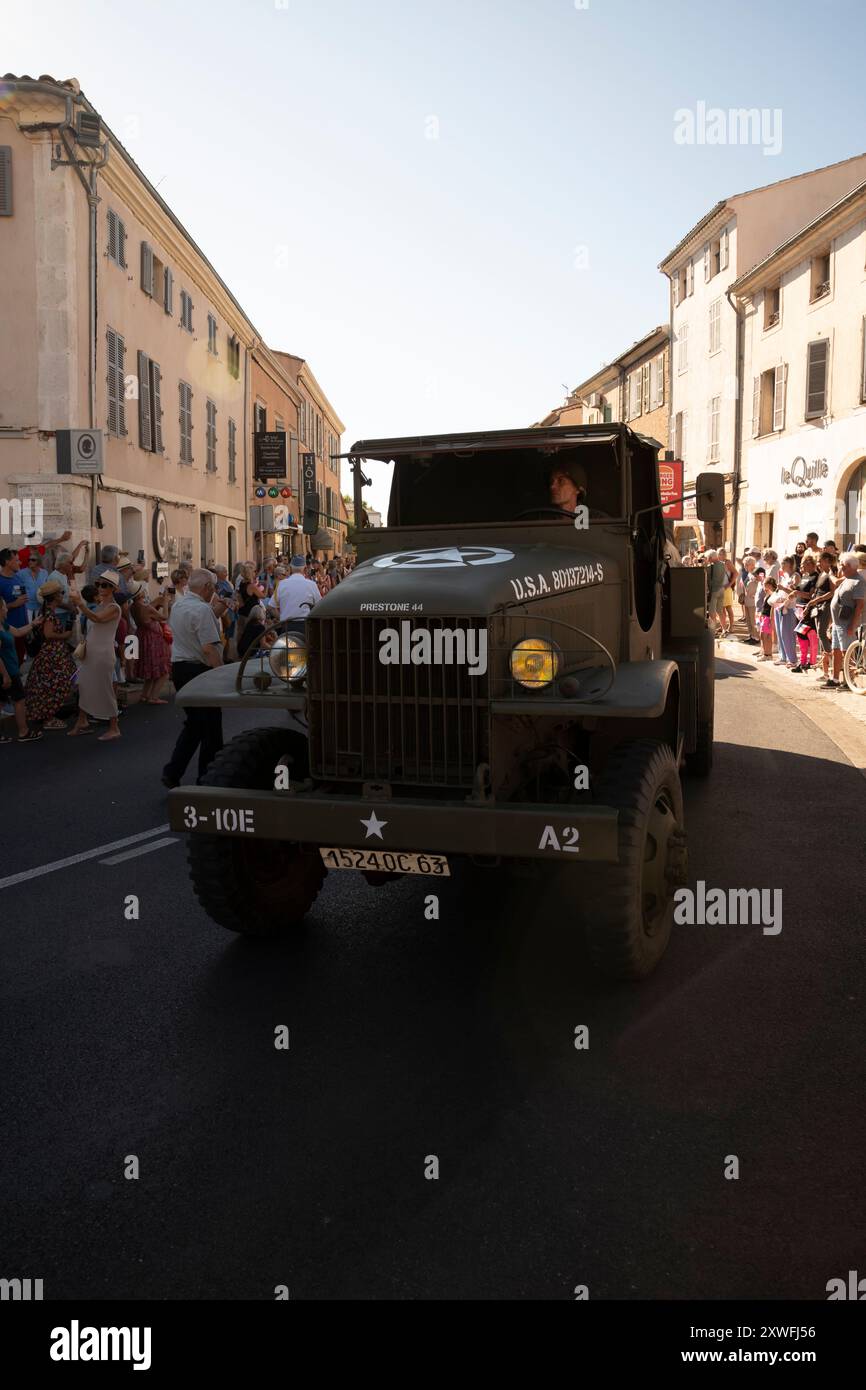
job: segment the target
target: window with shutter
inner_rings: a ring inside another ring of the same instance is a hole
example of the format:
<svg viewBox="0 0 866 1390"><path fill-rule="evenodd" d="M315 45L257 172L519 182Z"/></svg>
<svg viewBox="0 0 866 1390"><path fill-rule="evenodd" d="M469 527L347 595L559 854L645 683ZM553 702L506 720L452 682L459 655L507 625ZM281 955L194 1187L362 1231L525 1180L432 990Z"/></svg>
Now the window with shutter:
<svg viewBox="0 0 866 1390"><path fill-rule="evenodd" d="M153 451L153 443L149 359L145 353L138 351L139 406L139 440L141 448L148 451Z"/></svg>
<svg viewBox="0 0 866 1390"><path fill-rule="evenodd" d="M108 362L107 383L108 433L120 437L126 434L125 418L124 379L125 347L122 337L109 327L107 331L107 350Z"/></svg>
<svg viewBox="0 0 866 1390"><path fill-rule="evenodd" d="M161 422L162 417L161 394L161 372L158 364L151 360L149 365L150 369L151 404L153 439L153 451L157 453L163 453L163 442Z"/></svg>
<svg viewBox="0 0 866 1390"><path fill-rule="evenodd" d="M639 414L649 413L650 405L650 380L651 374L650 370L651 364L646 362L642 367L641 372L641 390L639 410Z"/></svg>
<svg viewBox="0 0 866 1390"><path fill-rule="evenodd" d="M206 407L207 426L206 431L206 465L207 471L216 472L216 424L217 408L214 402L207 400Z"/></svg>
<svg viewBox="0 0 866 1390"><path fill-rule="evenodd" d="M773 431L778 432L784 430L785 420L785 404L787 369L787 364L779 364L775 369L773 399Z"/></svg>
<svg viewBox="0 0 866 1390"><path fill-rule="evenodd" d="M688 325L685 324L681 326L678 336L678 373L684 373L688 368Z"/></svg>
<svg viewBox="0 0 866 1390"><path fill-rule="evenodd" d="M171 315L173 311L173 276L170 269L167 265L164 269L163 303L165 313Z"/></svg>
<svg viewBox="0 0 866 1390"><path fill-rule="evenodd" d="M721 347L721 299L717 299L710 305L709 312L709 353L713 354L719 351Z"/></svg>
<svg viewBox="0 0 866 1390"><path fill-rule="evenodd" d="M680 296L679 290L680 288L680 272L676 270L671 277L672 295L672 302L674 307L678 307Z"/></svg>
<svg viewBox="0 0 866 1390"><path fill-rule="evenodd" d="M12 181L12 150L11 146L0 145L0 216L11 216L13 212Z"/></svg>
<svg viewBox="0 0 866 1390"><path fill-rule="evenodd" d="M181 382L179 386L180 412L180 462L189 464L193 463L192 444L192 389L187 383Z"/></svg>
<svg viewBox="0 0 866 1390"><path fill-rule="evenodd" d="M655 359L655 371L656 383L655 394L653 403L655 408L663 406L665 402L665 355L662 354Z"/></svg>
<svg viewBox="0 0 866 1390"><path fill-rule="evenodd" d="M829 340L823 339L808 344L807 353L807 393L805 419L826 415L827 407L827 385Z"/></svg>
<svg viewBox="0 0 866 1390"><path fill-rule="evenodd" d="M723 269L727 268L729 263L729 236L728 229L724 229L721 234L720 241L720 268Z"/></svg>
<svg viewBox="0 0 866 1390"><path fill-rule="evenodd" d="M146 295L153 297L153 251L149 244L142 240L141 245L141 288Z"/></svg>
<svg viewBox="0 0 866 1390"><path fill-rule="evenodd" d="M753 380L753 397L752 420L752 438L758 437L760 425L760 376L755 376Z"/></svg>
<svg viewBox="0 0 866 1390"><path fill-rule="evenodd" d="M694 259L690 258L686 266L686 293L688 297L694 294Z"/></svg>
<svg viewBox="0 0 866 1390"><path fill-rule="evenodd" d="M228 482L236 482L236 470L238 470L238 425L236 425L234 420L229 420L228 427Z"/></svg>
<svg viewBox="0 0 866 1390"><path fill-rule="evenodd" d="M721 398L717 396L711 399L709 403L708 440L707 461L711 463L717 463L720 457L719 444L720 402Z"/></svg>
<svg viewBox="0 0 866 1390"><path fill-rule="evenodd" d="M706 243L703 250L704 276L705 283L709 281L711 277L710 244Z"/></svg>

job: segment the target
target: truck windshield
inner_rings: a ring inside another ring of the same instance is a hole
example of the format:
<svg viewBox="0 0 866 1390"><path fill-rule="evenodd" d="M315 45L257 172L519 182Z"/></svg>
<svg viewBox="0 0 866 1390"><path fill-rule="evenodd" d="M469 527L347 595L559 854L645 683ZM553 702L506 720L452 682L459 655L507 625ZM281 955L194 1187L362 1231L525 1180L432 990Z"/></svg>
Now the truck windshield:
<svg viewBox="0 0 866 1390"><path fill-rule="evenodd" d="M622 477L616 452L608 443L541 454L538 449L436 455L432 458L402 458L395 463L388 515L389 526L445 523L508 522L528 513L527 519L555 519L557 507L570 514L579 504L589 507L590 519L622 516Z"/></svg>

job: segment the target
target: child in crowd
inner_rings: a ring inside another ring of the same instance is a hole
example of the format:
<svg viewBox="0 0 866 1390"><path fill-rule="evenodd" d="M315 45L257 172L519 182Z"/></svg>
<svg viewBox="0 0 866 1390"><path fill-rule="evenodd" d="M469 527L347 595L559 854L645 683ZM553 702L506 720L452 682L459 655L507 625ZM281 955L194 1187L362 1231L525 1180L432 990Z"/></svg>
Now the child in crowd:
<svg viewBox="0 0 866 1390"><path fill-rule="evenodd" d="M775 578L764 576L760 602L756 610L759 616L759 626L762 649L762 653L757 660L772 660L774 623L773 618L773 605L771 601L777 591L778 586Z"/></svg>

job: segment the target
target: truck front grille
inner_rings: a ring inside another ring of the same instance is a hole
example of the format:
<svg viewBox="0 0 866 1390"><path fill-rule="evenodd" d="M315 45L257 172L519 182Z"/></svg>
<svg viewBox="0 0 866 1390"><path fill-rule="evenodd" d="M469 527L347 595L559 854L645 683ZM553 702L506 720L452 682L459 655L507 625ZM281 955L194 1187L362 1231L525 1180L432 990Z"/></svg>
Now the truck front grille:
<svg viewBox="0 0 866 1390"><path fill-rule="evenodd" d="M311 774L318 779L375 781L445 787L472 787L476 766L489 757L488 674L470 675L467 664L385 665L380 660L380 635L386 627L400 631L400 617L382 617L310 618L306 625L309 658L307 683ZM411 619L412 630L486 630L482 619L418 615Z"/></svg>

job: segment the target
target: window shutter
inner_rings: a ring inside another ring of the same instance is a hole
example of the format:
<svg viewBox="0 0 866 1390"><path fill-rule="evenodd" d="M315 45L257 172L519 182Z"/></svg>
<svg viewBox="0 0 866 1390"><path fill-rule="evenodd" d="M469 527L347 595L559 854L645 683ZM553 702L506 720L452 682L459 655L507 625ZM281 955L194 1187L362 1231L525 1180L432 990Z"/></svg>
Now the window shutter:
<svg viewBox="0 0 866 1390"><path fill-rule="evenodd" d="M127 264L125 252L126 233L125 225L119 217L117 220L118 232L118 245L119 263L122 268L127 268Z"/></svg>
<svg viewBox="0 0 866 1390"><path fill-rule="evenodd" d="M866 402L866 316L863 317L862 324L863 339L861 361L861 402Z"/></svg>
<svg viewBox="0 0 866 1390"><path fill-rule="evenodd" d="M688 412L684 410L681 414L682 457L683 461L686 459L688 450Z"/></svg>
<svg viewBox="0 0 866 1390"><path fill-rule="evenodd" d="M773 432L783 430L785 422L785 403L787 368L787 364L780 364L775 368L773 410Z"/></svg>
<svg viewBox="0 0 866 1390"><path fill-rule="evenodd" d="M647 363L643 365L641 375L641 404L640 413L648 413L651 407L651 363Z"/></svg>
<svg viewBox="0 0 866 1390"><path fill-rule="evenodd" d="M708 404L707 429L707 444L706 457L708 463L713 460L713 403L711 399Z"/></svg>
<svg viewBox="0 0 866 1390"><path fill-rule="evenodd" d="M827 385L828 339L809 343L807 351L807 392L806 417L809 418L825 414L827 406Z"/></svg>
<svg viewBox="0 0 866 1390"><path fill-rule="evenodd" d="M107 395L108 417L108 432L113 435L119 435L119 404L117 390L117 339L113 330L107 329Z"/></svg>
<svg viewBox="0 0 866 1390"><path fill-rule="evenodd" d="M679 297L680 271L675 271L671 278L672 290L672 298L673 306L677 307L679 303Z"/></svg>
<svg viewBox="0 0 866 1390"><path fill-rule="evenodd" d="M139 403L139 425L140 447L148 451L153 450L149 360L145 353L138 351Z"/></svg>
<svg viewBox="0 0 866 1390"><path fill-rule="evenodd" d="M752 420L752 438L757 437L759 432L760 390L760 376L755 376L753 380L753 397Z"/></svg>
<svg viewBox="0 0 866 1390"><path fill-rule="evenodd" d="M706 283L711 279L710 271L710 247L708 243L704 247L703 251L704 271L704 279Z"/></svg>
<svg viewBox="0 0 866 1390"><path fill-rule="evenodd" d="M656 372L656 391L654 401L655 407L660 407L664 405L665 399L665 357L663 353L655 360Z"/></svg>
<svg viewBox="0 0 866 1390"><path fill-rule="evenodd" d="M161 425L162 412L161 401L161 372L158 364L151 360L150 365L151 405L153 437L153 450L158 453L163 453L163 441Z"/></svg>
<svg viewBox="0 0 866 1390"><path fill-rule="evenodd" d="M154 261L152 248L147 242L141 242L141 288L148 296L153 297L154 289Z"/></svg>
<svg viewBox="0 0 866 1390"><path fill-rule="evenodd" d="M12 147L0 145L0 216L11 216L13 212L12 183Z"/></svg>
<svg viewBox="0 0 866 1390"><path fill-rule="evenodd" d="M692 257L687 263L686 272L686 292L688 296L693 295L694 291L694 262Z"/></svg>
<svg viewBox="0 0 866 1390"><path fill-rule="evenodd" d="M724 229L720 238L720 265L721 269L727 268L729 263L729 234L728 229Z"/></svg>
<svg viewBox="0 0 866 1390"><path fill-rule="evenodd" d="M164 270L164 309L167 314L171 315L173 311L173 274L167 265Z"/></svg>
<svg viewBox="0 0 866 1390"><path fill-rule="evenodd" d="M117 216L110 208L107 215L108 225L108 254L110 259L119 261L118 242L118 221Z"/></svg>

